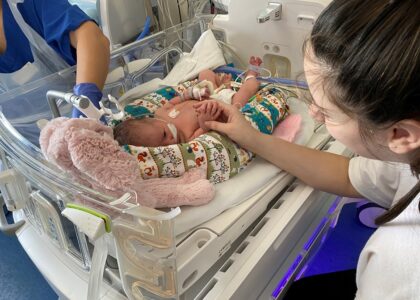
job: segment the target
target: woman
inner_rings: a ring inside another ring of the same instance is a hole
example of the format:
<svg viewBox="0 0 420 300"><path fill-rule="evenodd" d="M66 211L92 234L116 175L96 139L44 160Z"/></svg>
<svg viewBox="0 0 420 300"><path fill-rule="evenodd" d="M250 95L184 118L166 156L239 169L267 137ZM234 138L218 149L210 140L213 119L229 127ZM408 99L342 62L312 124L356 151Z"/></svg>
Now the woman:
<svg viewBox="0 0 420 300"><path fill-rule="evenodd" d="M305 48L304 70L313 101L310 106L312 113L317 120L323 122L332 136L360 156L352 159L291 144L271 136L262 134L251 127L236 108L223 105L223 113L228 123L211 121L206 123L209 128L222 132L246 148L296 176L315 188L339 195L350 197L364 197L390 209L375 221L380 226L368 241L360 256L356 273L347 281L348 289L337 289L336 281L330 281L341 274L333 274L313 286L297 281L284 299L304 299L302 292L314 298L329 299L418 299L420 294L420 215L419 211L420 129L420 2L416 0L386 1L382 0L337 0L332 2L318 18Z"/></svg>

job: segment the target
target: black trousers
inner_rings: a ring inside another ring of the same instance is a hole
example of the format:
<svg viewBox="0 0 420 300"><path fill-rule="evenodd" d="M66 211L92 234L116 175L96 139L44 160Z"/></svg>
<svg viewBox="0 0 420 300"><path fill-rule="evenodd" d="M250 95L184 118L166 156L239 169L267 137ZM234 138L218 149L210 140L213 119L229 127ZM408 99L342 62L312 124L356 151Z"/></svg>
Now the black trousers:
<svg viewBox="0 0 420 300"><path fill-rule="evenodd" d="M356 270L354 269L342 271L317 275L302 278L294 282L289 289L283 299L284 300L320 299L327 300L354 300L357 288L356 287Z"/></svg>

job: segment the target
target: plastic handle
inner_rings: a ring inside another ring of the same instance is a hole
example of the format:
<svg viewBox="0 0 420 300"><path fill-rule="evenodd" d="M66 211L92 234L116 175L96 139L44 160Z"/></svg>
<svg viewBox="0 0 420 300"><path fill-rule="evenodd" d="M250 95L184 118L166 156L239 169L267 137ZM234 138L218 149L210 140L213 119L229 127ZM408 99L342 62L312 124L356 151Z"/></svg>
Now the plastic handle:
<svg viewBox="0 0 420 300"><path fill-rule="evenodd" d="M106 231L105 223L103 219L88 212L82 210L66 207L62 212L62 214L75 224L79 229L81 231L89 237L90 239L94 241L101 237Z"/></svg>
<svg viewBox="0 0 420 300"><path fill-rule="evenodd" d="M106 226L111 222L107 220L107 216L88 208L74 204L69 203L66 208L62 212L62 214L75 224L78 228L81 231L94 241L94 249L92 258L92 262L89 279L87 299L90 300L95 300L99 299L100 289L102 281L106 258L108 253L108 249L104 234L107 230Z"/></svg>
<svg viewBox="0 0 420 300"><path fill-rule="evenodd" d="M7 170L0 172L0 190L2 194L4 203L9 211L15 211L23 208L26 204L29 198L28 188L26 184L25 179L21 174L14 169L7 169Z"/></svg>
<svg viewBox="0 0 420 300"><path fill-rule="evenodd" d="M309 15L305 15L301 14L297 16L297 18L298 22L303 21L308 21L312 23L313 25L315 22L315 16Z"/></svg>
<svg viewBox="0 0 420 300"><path fill-rule="evenodd" d="M21 220L16 223L12 224L8 224L6 217L2 208L0 212L0 231L9 236L15 235L16 231L20 229L25 223L25 221L23 220ZM1 209L3 206L4 204L3 197L0 196L0 205Z"/></svg>

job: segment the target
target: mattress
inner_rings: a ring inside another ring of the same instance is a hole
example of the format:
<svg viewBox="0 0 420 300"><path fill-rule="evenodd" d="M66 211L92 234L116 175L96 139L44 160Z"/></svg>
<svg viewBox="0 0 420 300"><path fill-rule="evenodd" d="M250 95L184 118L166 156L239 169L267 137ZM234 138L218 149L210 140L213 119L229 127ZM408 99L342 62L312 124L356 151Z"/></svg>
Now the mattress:
<svg viewBox="0 0 420 300"><path fill-rule="evenodd" d="M216 184L216 195L214 199L205 205L201 206L189 206L181 207L181 212L175 219L175 234L178 235L186 232L215 217L225 211L242 203L256 194L262 189L275 177L287 174L279 168L259 157L255 157L248 165L245 169L234 177L222 183ZM308 112L306 104L297 99L293 98L289 103L291 114L299 114L302 118L301 126L294 142L305 146L309 141L314 132L315 124Z"/></svg>

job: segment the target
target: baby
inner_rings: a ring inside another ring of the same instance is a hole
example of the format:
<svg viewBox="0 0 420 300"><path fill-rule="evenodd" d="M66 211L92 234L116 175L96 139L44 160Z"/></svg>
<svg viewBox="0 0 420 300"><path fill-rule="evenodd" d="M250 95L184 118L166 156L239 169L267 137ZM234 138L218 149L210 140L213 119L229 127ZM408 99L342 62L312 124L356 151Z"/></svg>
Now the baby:
<svg viewBox="0 0 420 300"><path fill-rule="evenodd" d="M236 106L239 108L245 105L252 96L258 91L259 83L256 77L259 73L259 67L263 61L258 57L251 57L249 61L250 65L249 69L246 73L242 85L236 93L230 86L231 75L222 74L220 76L210 70L206 70L199 73L199 83L193 87L188 88L185 92L173 98L167 103L155 111L154 117L137 119L128 119L117 125L114 129L114 137L120 145L127 145L154 147L188 142L210 130L205 125L206 121L217 120L221 112L217 101L222 101ZM193 107L196 103L203 100L207 101L197 110Z"/></svg>

